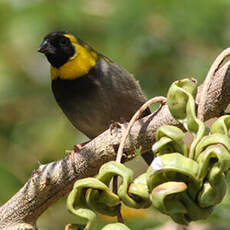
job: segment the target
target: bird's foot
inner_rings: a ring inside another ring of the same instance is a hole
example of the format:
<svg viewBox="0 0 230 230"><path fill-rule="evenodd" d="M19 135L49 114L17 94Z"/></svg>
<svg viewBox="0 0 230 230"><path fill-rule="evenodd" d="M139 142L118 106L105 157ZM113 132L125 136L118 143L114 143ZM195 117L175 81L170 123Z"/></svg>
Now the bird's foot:
<svg viewBox="0 0 230 230"><path fill-rule="evenodd" d="M109 127L110 133L111 136L113 133L113 132L117 132L122 126L122 124L118 122L114 121L111 121L111 123Z"/></svg>
<svg viewBox="0 0 230 230"><path fill-rule="evenodd" d="M74 154L76 153L83 148L83 146L87 144L89 141L85 142L79 144L75 144L72 150L66 150L65 153L66 155L70 155L73 159Z"/></svg>

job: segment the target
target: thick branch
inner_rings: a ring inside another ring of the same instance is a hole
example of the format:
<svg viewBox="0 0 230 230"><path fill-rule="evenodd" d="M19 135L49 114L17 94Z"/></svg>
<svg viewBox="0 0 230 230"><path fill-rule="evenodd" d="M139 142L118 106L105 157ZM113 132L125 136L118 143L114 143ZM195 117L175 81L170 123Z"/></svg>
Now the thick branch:
<svg viewBox="0 0 230 230"><path fill-rule="evenodd" d="M40 165L38 169L34 171L31 177L23 187L6 203L0 207L0 229L36 229L36 220L44 211L56 201L70 191L74 182L78 179L95 175L98 171L101 165L108 161L115 159L118 146L127 124L116 126L106 131L83 147L78 153L73 156L68 156L61 160L44 165ZM150 150L154 140L157 128L164 124L180 126L170 114L167 105L163 105L160 110L136 122L131 131L125 146L125 152L131 156L135 149L142 146L142 152ZM205 120L221 115L229 103L230 99L230 62L228 62L211 77L211 82L205 95L206 99L203 111L203 116ZM199 87L197 98L197 105L201 98L205 97L202 93L202 87Z"/></svg>

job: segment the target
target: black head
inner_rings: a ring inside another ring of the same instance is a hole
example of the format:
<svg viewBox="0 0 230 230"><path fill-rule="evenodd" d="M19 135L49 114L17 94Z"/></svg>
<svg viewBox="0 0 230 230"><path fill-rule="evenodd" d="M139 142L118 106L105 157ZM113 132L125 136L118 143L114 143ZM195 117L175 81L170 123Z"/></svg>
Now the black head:
<svg viewBox="0 0 230 230"><path fill-rule="evenodd" d="M75 49L71 42L71 40L66 36L64 35L71 35L70 33L60 31L62 32L53 32L49 34L45 37L38 50L38 52L44 53L46 56L51 65L57 68L58 68L67 62L69 58L73 56L75 53Z"/></svg>

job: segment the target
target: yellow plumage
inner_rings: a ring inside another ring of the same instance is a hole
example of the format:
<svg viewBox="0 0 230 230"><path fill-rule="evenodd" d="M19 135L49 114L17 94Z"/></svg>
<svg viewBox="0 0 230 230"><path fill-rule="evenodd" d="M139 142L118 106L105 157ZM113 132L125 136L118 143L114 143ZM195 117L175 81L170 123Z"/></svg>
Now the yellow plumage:
<svg viewBox="0 0 230 230"><path fill-rule="evenodd" d="M58 77L59 77L63 79L67 79L71 80L83 76L88 73L91 68L95 65L98 58L98 55L93 51L86 46L84 46L80 45L75 37L67 34L68 35L64 35L67 37L71 40L72 44L75 48L75 54L65 64L58 68L56 68L51 65L50 70L51 76L52 81Z"/></svg>

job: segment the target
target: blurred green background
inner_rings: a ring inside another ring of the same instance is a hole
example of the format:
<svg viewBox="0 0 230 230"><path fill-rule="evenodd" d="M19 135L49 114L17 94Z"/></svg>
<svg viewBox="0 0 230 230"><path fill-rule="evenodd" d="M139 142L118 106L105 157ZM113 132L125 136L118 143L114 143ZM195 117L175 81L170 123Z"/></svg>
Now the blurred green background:
<svg viewBox="0 0 230 230"><path fill-rule="evenodd" d="M213 60L221 50L229 46L230 40L230 0L204 0L200 1L178 0L141 0L59 0L0 0L0 144L0 204L2 204L14 194L25 182L31 174L32 170L38 167L38 162L46 163L63 157L65 149L71 149L73 144L86 140L86 138L73 128L56 104L50 89L49 66L44 56L36 52L45 34L58 30L66 30L76 34L99 51L132 72L140 82L145 93L148 98L158 95L165 95L168 87L174 80L186 77L194 77L202 82ZM133 229L167 229L163 226L169 219L155 211L149 210L147 212L131 210L125 210L129 225ZM40 218L38 223L39 229L45 230L56 229L64 229L64 225L75 219L67 213L64 198L53 206ZM218 206L211 217L200 225L205 229L229 229L230 209L229 191L224 202ZM136 168L141 167L142 162L138 159L132 163ZM106 218L101 218L103 223Z"/></svg>

